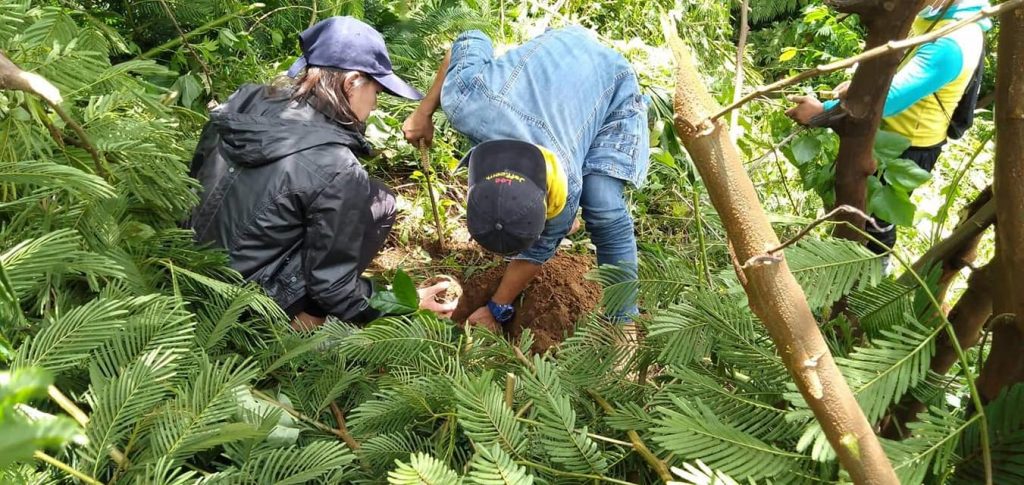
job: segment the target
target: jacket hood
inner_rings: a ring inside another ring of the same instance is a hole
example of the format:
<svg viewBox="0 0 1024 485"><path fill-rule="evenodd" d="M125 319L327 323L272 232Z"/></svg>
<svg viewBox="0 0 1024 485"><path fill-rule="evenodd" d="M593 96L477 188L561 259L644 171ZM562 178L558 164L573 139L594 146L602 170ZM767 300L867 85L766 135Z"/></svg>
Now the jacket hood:
<svg viewBox="0 0 1024 485"><path fill-rule="evenodd" d="M370 148L364 137L335 123L306 103L297 103L290 100L287 95L270 94L266 86L246 85L235 92L226 104L211 113L211 124L220 137L219 148L225 156L233 162L245 166L259 166L269 164L291 155L325 145L342 145L347 147L357 156L367 156L370 152Z"/></svg>
<svg viewBox="0 0 1024 485"><path fill-rule="evenodd" d="M963 0L950 7L941 20L961 20L977 13L991 5L989 0ZM943 12L944 8L926 7L918 16L928 20L936 20ZM993 29L993 23L988 19L982 19L978 23L982 30L987 31Z"/></svg>

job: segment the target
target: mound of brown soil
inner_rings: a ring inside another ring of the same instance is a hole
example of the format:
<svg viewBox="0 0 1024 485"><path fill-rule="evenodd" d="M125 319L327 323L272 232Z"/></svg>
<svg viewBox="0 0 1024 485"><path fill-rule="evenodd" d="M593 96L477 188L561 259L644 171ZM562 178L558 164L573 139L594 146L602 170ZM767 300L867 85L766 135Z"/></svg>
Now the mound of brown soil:
<svg viewBox="0 0 1024 485"><path fill-rule="evenodd" d="M516 314L513 320L505 325L504 330L514 339L520 336L524 328L529 328L534 336L533 350L540 353L571 335L579 318L597 307L601 299L601 288L599 284L585 279L585 274L594 266L591 257L580 255L558 255L546 264L539 275L524 292L516 303ZM463 283L463 295L453 317L455 322L464 322L472 312L485 304L497 288L505 268L504 265L491 269Z"/></svg>

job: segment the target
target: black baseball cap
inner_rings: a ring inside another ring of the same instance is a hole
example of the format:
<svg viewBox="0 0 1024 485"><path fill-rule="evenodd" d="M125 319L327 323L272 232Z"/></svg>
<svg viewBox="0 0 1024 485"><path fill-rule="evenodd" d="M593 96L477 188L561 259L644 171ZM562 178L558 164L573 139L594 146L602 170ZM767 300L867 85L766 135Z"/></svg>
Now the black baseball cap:
<svg viewBox="0 0 1024 485"><path fill-rule="evenodd" d="M315 66L363 72L379 82L387 93L411 100L422 100L422 94L395 74L382 35L372 27L356 18L336 16L321 21L301 33L300 40L303 55L296 60L287 73L291 77L296 77L306 66Z"/></svg>
<svg viewBox="0 0 1024 485"><path fill-rule="evenodd" d="M540 148L531 143L515 140L496 140L483 143L473 148L463 159L459 166L469 166L469 192L467 204L467 225L471 237L487 250L506 255L517 254L529 248L540 236L546 222L547 175L545 158Z"/></svg>

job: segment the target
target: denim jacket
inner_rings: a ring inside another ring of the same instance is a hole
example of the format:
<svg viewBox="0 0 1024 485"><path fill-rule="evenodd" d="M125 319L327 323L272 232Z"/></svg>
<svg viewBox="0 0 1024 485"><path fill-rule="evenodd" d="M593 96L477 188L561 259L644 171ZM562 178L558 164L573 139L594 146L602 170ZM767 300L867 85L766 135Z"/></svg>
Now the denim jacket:
<svg viewBox="0 0 1024 485"><path fill-rule="evenodd" d="M641 94L636 74L626 59L615 51L601 44L585 29L576 26L551 30L495 59L491 40L480 31L465 32L456 39L451 49L451 62L442 88L441 105L452 125L474 144L497 139L517 139L540 145L554 152L567 175L569 190L566 206L562 214L549 221L539 241L519 258L542 263L552 257L561 239L568 233L578 208L584 177L591 174L605 175L640 186L646 177L649 155L649 131L646 100Z"/></svg>

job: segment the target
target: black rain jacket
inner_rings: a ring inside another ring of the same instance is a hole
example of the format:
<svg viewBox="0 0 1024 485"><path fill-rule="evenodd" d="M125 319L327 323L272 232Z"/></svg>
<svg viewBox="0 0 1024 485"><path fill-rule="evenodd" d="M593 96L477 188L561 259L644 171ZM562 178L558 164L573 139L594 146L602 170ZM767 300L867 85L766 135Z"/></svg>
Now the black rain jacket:
<svg viewBox="0 0 1024 485"><path fill-rule="evenodd" d="M335 122L306 103L291 102L286 93L271 95L266 85L243 85L226 103L213 111L204 130L192 162L191 175L202 184L201 204L193 211L189 224L198 241L226 248L232 267L250 281L258 282L281 307L286 309L307 295L332 315L346 321L366 322L379 315L367 304L373 290L370 282L360 277L357 265L365 230L372 220L369 176L356 157L369 154L369 146L362 136Z"/></svg>

